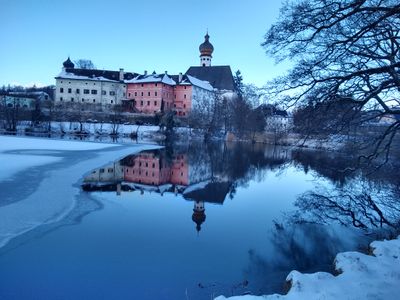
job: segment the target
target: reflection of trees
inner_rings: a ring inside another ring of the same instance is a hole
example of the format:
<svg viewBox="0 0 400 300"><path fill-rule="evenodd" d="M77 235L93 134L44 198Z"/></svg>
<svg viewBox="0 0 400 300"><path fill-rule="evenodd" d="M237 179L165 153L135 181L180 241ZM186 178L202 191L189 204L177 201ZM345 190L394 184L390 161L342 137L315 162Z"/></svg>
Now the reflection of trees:
<svg viewBox="0 0 400 300"><path fill-rule="evenodd" d="M306 174L310 169L318 173L318 175L328 179L339 186L343 186L359 175L372 181L376 184L380 183L386 186L388 182L396 185L400 185L400 178L398 175L398 165L396 160L393 161L385 166L385 168L379 169L377 165L369 164L359 164L357 157L359 155L348 153L337 153L324 151L308 150L296 150L292 152L292 159L295 165L301 168Z"/></svg>
<svg viewBox="0 0 400 300"><path fill-rule="evenodd" d="M302 272L329 271L333 271L332 261L338 252L349 249L349 243L353 243L350 248L356 247L358 241L351 238L344 240L339 234L325 226L318 226L314 224L298 224L297 226L276 224L276 225L270 236L271 248L269 248L270 255L262 254L254 250L249 250L249 265L245 272L245 278L249 281L250 285L249 289L254 292L261 286L263 290L257 292L268 293L282 292L283 284L288 273L294 269Z"/></svg>
<svg viewBox="0 0 400 300"><path fill-rule="evenodd" d="M346 226L351 225L358 228L369 229L386 227L398 229L400 224L400 204L398 201L398 195L395 189L389 187L385 190L378 190L374 188L373 184L360 183L359 178L356 178L353 183L339 189L316 191L309 191L302 195L296 200L295 205L298 209L295 217L296 221L304 221L325 224L333 222L337 222Z"/></svg>

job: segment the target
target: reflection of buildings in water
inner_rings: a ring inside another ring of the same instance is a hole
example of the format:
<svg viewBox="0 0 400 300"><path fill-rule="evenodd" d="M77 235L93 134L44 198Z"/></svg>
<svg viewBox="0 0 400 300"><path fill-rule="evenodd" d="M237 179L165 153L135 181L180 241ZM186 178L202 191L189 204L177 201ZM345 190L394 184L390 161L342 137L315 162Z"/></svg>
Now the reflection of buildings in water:
<svg viewBox="0 0 400 300"><path fill-rule="evenodd" d="M124 159L124 180L128 182L137 183L147 185L158 186L166 184L180 185L185 186L189 184L189 179L188 164L186 155L177 155L172 158L170 163L156 152L143 152L143 153Z"/></svg>
<svg viewBox="0 0 400 300"><path fill-rule="evenodd" d="M139 154L126 157L120 161L95 170L90 174L84 178L83 189L87 191L116 191L118 196L124 191L140 190L142 192L149 191L161 193L169 192L182 195L185 200L194 201L194 206L192 219L196 224L196 230L199 232L206 218L205 213L205 202L223 205L226 195L230 192L231 183L211 177L212 171L203 169L212 168L205 163L194 164L192 169L186 154L178 154L168 158L163 151L158 150L156 151L144 151Z"/></svg>

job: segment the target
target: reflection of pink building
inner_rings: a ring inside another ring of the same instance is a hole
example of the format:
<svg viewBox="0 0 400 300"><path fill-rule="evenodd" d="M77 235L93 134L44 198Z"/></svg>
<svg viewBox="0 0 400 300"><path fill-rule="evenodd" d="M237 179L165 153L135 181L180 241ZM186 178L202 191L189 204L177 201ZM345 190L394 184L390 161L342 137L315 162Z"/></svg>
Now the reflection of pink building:
<svg viewBox="0 0 400 300"><path fill-rule="evenodd" d="M187 160L187 156L182 154L177 156L173 159L173 162L171 168L171 172L170 183L177 185L182 185L186 186L189 185L189 166Z"/></svg>
<svg viewBox="0 0 400 300"><path fill-rule="evenodd" d="M173 159L171 164L167 164L165 161L155 154L150 152L145 152L133 157L132 157L127 166L124 166L124 180L130 182L148 185L159 186L164 184L187 185L189 184L188 175L188 165L186 155L179 155Z"/></svg>

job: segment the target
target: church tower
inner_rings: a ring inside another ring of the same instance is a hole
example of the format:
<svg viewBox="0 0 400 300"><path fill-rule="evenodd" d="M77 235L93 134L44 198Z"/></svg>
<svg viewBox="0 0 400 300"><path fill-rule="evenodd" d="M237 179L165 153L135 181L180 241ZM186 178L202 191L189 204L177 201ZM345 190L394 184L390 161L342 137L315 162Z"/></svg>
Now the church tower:
<svg viewBox="0 0 400 300"><path fill-rule="evenodd" d="M200 66L207 67L211 66L212 52L213 54L214 49L213 45L209 42L209 39L208 30L205 36L205 41L199 46L200 56Z"/></svg>

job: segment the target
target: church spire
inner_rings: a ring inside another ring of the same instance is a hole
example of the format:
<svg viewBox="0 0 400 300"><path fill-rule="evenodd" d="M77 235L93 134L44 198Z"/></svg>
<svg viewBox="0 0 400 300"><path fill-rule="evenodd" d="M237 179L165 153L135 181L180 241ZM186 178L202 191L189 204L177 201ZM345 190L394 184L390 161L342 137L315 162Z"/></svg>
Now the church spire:
<svg viewBox="0 0 400 300"><path fill-rule="evenodd" d="M213 45L209 42L209 39L210 37L208 33L208 28L205 37L204 36L205 40L199 47L200 55L200 65L206 67L211 66L212 52L213 54L214 49Z"/></svg>

